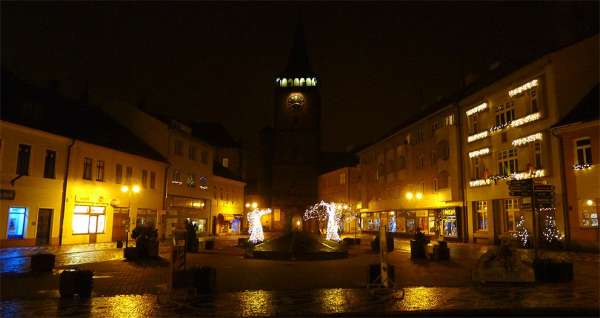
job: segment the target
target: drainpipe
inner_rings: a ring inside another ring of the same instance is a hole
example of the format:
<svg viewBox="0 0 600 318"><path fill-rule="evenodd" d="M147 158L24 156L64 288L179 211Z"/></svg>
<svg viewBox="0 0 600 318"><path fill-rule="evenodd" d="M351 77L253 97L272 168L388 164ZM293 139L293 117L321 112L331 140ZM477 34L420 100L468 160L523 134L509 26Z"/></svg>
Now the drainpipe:
<svg viewBox="0 0 600 318"><path fill-rule="evenodd" d="M462 228L461 235L461 239L464 243L469 241L468 235L469 231L468 226L468 218L469 212L467 208L467 203L465 183L464 178L464 167L462 143L462 124L461 119L460 108L458 104L456 104L456 111L457 141L457 150L459 163L459 184L460 192L462 199L462 207L461 224Z"/></svg>
<svg viewBox="0 0 600 318"><path fill-rule="evenodd" d="M168 163L167 164L164 170L163 181L163 209L165 212L165 222L167 218L166 215L168 213L167 200L167 188L168 172L171 165L172 164ZM165 237L165 233L163 233L167 231L167 224L163 224L164 228L164 230L162 234L163 240Z"/></svg>
<svg viewBox="0 0 600 318"><path fill-rule="evenodd" d="M551 134L558 139L559 145L559 155L560 167L559 171L560 175L562 191L563 207L563 217L565 229L565 241L568 245L570 242L570 222L568 212L569 207L567 191L566 176L565 166L564 149L563 139L558 135L556 134L556 130L552 128Z"/></svg>
<svg viewBox="0 0 600 318"><path fill-rule="evenodd" d="M72 147L75 143L76 139L72 139L71 143L68 146L67 150L67 154L63 184L61 204L60 218L59 235L59 246L62 246L63 234L64 217L65 211L66 199L68 179L70 164L70 160Z"/></svg>

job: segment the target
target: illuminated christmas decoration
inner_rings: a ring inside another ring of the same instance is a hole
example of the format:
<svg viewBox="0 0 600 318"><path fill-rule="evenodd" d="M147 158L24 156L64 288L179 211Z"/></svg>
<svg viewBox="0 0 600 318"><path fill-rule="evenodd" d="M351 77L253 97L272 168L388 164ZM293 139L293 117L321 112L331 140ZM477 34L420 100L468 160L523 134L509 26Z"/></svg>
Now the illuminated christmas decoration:
<svg viewBox="0 0 600 318"><path fill-rule="evenodd" d="M484 103L481 104L470 109L466 111L466 115L469 116L470 116L476 113L483 111L487 109L488 104L484 102Z"/></svg>
<svg viewBox="0 0 600 318"><path fill-rule="evenodd" d="M253 243L260 242L264 240L264 236L261 219L262 216L271 213L271 209L264 209L260 210L256 209L247 214L247 218L249 223L249 235L250 233L249 241Z"/></svg>
<svg viewBox="0 0 600 318"><path fill-rule="evenodd" d="M523 215L521 215L517 223L515 233L513 234L515 238L517 238L523 247L525 247L526 246L528 241L529 235L527 228L525 226L525 220Z"/></svg>
<svg viewBox="0 0 600 318"><path fill-rule="evenodd" d="M320 220L324 220L327 219L327 224L326 239L329 240L339 241L340 239L338 232L340 222L341 218L341 209L338 209L339 204L332 202L328 203L323 201L321 201L310 208L306 210L303 217L305 221L311 219L316 218Z"/></svg>
<svg viewBox="0 0 600 318"><path fill-rule="evenodd" d="M510 122L510 126L513 127L517 127L533 121L537 120L541 118L541 113L539 112L535 113L533 113L528 115L514 120Z"/></svg>
<svg viewBox="0 0 600 318"><path fill-rule="evenodd" d="M494 134L506 128L510 125L510 123L507 123L492 127L489 130L490 134Z"/></svg>
<svg viewBox="0 0 600 318"><path fill-rule="evenodd" d="M490 148L484 148L470 152L469 153L469 158L474 158L489 154L490 152Z"/></svg>
<svg viewBox="0 0 600 318"><path fill-rule="evenodd" d="M573 165L573 169L576 170L587 170L592 168L592 165L587 163L583 164L577 164Z"/></svg>
<svg viewBox="0 0 600 318"><path fill-rule="evenodd" d="M542 140L543 136L542 133L536 133L525 137L516 139L512 141L512 145L516 147L518 146L522 146L535 141Z"/></svg>
<svg viewBox="0 0 600 318"><path fill-rule="evenodd" d="M546 175L544 169L537 169L539 170L535 170L524 172L514 173L510 175L512 179L518 180L536 178L544 177Z"/></svg>
<svg viewBox="0 0 600 318"><path fill-rule="evenodd" d="M549 243L560 240L560 234L554 218L552 215L547 215L545 216L544 225L544 229L542 233L542 235L545 241Z"/></svg>
<svg viewBox="0 0 600 318"><path fill-rule="evenodd" d="M512 97L520 94L534 87L538 86L538 81L539 80L535 79L522 85L513 89L508 91L509 96Z"/></svg>
<svg viewBox="0 0 600 318"><path fill-rule="evenodd" d="M311 86L315 86L317 85L317 81L316 77L308 78L276 78L275 82L277 86L284 87L296 87Z"/></svg>
<svg viewBox="0 0 600 318"><path fill-rule="evenodd" d="M467 140L469 143L478 140L483 139L489 136L489 132L487 130L470 136L469 135Z"/></svg>
<svg viewBox="0 0 600 318"><path fill-rule="evenodd" d="M489 185L492 183L492 179L491 178L487 178L485 179L471 180L469 183L470 187L477 187L482 186Z"/></svg>

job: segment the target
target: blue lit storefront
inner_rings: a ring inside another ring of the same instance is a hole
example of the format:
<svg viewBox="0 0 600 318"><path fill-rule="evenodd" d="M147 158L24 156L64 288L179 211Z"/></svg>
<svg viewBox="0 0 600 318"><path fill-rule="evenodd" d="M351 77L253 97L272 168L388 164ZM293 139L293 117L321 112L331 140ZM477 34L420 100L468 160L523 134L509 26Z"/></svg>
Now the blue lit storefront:
<svg viewBox="0 0 600 318"><path fill-rule="evenodd" d="M440 238L443 236L445 240L454 241L461 241L461 224L462 218L460 212L462 208L456 207L448 207L450 208L438 209L404 210L397 210L373 212L363 212L360 214L359 227L362 233L377 233L382 224L387 225L389 232L393 232L398 237L411 238L416 232L417 228L427 235L434 237L438 229Z"/></svg>

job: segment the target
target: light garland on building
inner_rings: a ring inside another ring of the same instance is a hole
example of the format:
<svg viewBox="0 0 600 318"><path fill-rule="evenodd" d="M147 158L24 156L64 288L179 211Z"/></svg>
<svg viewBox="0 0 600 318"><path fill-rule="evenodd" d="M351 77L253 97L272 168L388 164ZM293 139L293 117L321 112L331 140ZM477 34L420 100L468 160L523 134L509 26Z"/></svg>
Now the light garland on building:
<svg viewBox="0 0 600 318"><path fill-rule="evenodd" d="M516 225L516 230L514 234L513 234L515 238L517 238L523 247L526 247L527 243L528 243L529 235L527 228L525 226L525 219L523 215L520 215L519 219Z"/></svg>
<svg viewBox="0 0 600 318"><path fill-rule="evenodd" d="M492 179L491 178L487 178L485 179L471 180L469 183L470 187L478 187L482 186L489 185L492 183Z"/></svg>
<svg viewBox="0 0 600 318"><path fill-rule="evenodd" d="M338 233L341 218L341 214L338 209L338 204L331 202L329 203L322 201L311 207L305 211L303 218L305 221L311 219L317 218L318 219L323 220L327 219L327 224L326 239L329 240L339 241L341 240Z"/></svg>
<svg viewBox="0 0 600 318"><path fill-rule="evenodd" d="M470 136L469 135L467 140L469 143L478 140L483 139L489 136L489 132L487 130Z"/></svg>
<svg viewBox="0 0 600 318"><path fill-rule="evenodd" d="M544 225L544 229L542 233L544 240L549 243L560 240L560 234L554 218L552 215L546 215L545 218Z"/></svg>
<svg viewBox="0 0 600 318"><path fill-rule="evenodd" d="M577 164L573 165L573 169L576 170L587 170L592 168L592 165L587 163L583 164Z"/></svg>
<svg viewBox="0 0 600 318"><path fill-rule="evenodd" d="M492 127L489 130L490 134L494 134L506 128L510 125L510 123L507 123Z"/></svg>
<svg viewBox="0 0 600 318"><path fill-rule="evenodd" d="M532 142L534 142L538 140L542 140L543 136L542 133L537 133L525 137L516 139L512 141L512 145L516 147L518 146L522 146Z"/></svg>
<svg viewBox="0 0 600 318"><path fill-rule="evenodd" d="M481 148L483 149L476 150L468 153L469 157L470 158L474 158L489 154L490 152L490 148Z"/></svg>
<svg viewBox="0 0 600 318"><path fill-rule="evenodd" d="M510 126L513 127L517 127L525 124L531 122L535 121L541 118L541 114L540 112L536 112L520 118L514 120L510 122Z"/></svg>
<svg viewBox="0 0 600 318"><path fill-rule="evenodd" d="M476 113L483 111L487 109L488 104L484 102L484 103L481 104L470 109L466 111L466 115L469 116L470 116Z"/></svg>
<svg viewBox="0 0 600 318"><path fill-rule="evenodd" d="M538 81L539 80L535 79L522 85L513 89L508 91L509 96L512 97L520 94L534 87L538 86Z"/></svg>
<svg viewBox="0 0 600 318"><path fill-rule="evenodd" d="M511 174L511 178L515 180L520 180L527 179L544 177L546 175L544 169L537 169L539 170L535 170L524 172L520 172Z"/></svg>
<svg viewBox="0 0 600 318"><path fill-rule="evenodd" d="M264 209L260 210L256 209L247 214L247 218L249 223L249 235L250 233L249 241L253 243L260 242L264 240L264 236L261 219L262 216L271 213L271 209Z"/></svg>

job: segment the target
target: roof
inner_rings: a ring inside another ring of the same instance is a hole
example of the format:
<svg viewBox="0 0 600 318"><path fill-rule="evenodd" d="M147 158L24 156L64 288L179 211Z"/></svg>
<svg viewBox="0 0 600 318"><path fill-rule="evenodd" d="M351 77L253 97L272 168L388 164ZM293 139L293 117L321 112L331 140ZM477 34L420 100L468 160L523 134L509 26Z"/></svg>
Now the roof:
<svg viewBox="0 0 600 318"><path fill-rule="evenodd" d="M358 163L358 157L354 153L344 152L323 152L320 156L320 161L319 170L320 174L346 167L355 167Z"/></svg>
<svg viewBox="0 0 600 318"><path fill-rule="evenodd" d="M240 144L231 136L227 130L222 124L213 122L198 122L191 124L192 131L192 135L197 138L205 141L213 146L218 147L239 148Z"/></svg>
<svg viewBox="0 0 600 318"><path fill-rule="evenodd" d="M597 35L597 34L583 38L562 46L548 50L540 54L531 55L519 60L511 60L500 63L495 63L494 67L491 67L484 73L477 80L432 104L426 107L421 111L405 120L375 140L359 147L353 152L357 153L391 136L408 127L415 122L424 118L438 111L451 104L460 102L464 98L469 96L526 66L542 58L547 55L565 48Z"/></svg>
<svg viewBox="0 0 600 318"><path fill-rule="evenodd" d="M587 122L600 119L599 91L598 84L595 87L591 89L581 101L566 115L556 124L552 128L566 126L571 124Z"/></svg>
<svg viewBox="0 0 600 318"><path fill-rule="evenodd" d="M244 180L239 176L232 171L218 163L219 162L214 162L213 165L213 174L217 176L242 182L244 182Z"/></svg>
<svg viewBox="0 0 600 318"><path fill-rule="evenodd" d="M8 71L2 69L2 106L0 112L0 118L6 121L101 146L163 162L167 162L164 157L133 134L126 128L115 121L98 107L92 105L85 100L79 101L67 98L59 93L56 87L40 88L19 79Z"/></svg>
<svg viewBox="0 0 600 318"><path fill-rule="evenodd" d="M286 76L293 76L314 74L311 65L306 44L303 26L300 21L297 26L294 34L294 38L287 65L284 71L281 75Z"/></svg>

